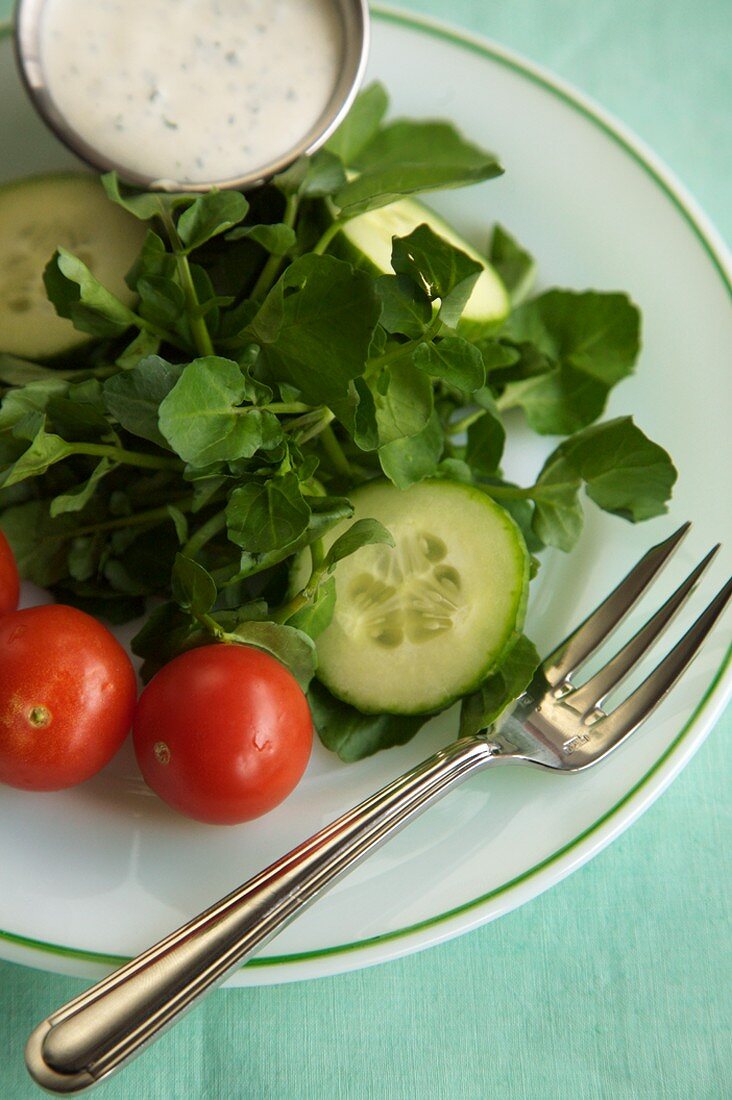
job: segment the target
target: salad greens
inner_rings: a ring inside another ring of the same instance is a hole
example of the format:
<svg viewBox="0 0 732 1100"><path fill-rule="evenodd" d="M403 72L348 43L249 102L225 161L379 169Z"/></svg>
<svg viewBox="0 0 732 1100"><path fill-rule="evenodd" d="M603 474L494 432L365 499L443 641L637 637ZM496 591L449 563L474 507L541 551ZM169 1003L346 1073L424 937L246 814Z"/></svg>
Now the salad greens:
<svg viewBox="0 0 732 1100"><path fill-rule="evenodd" d="M149 612L133 643L147 678L178 652L214 639L251 642L285 661L306 688L317 667L314 639L329 624L336 596L333 569L338 559L391 536L376 520L353 524L324 557L321 536L353 513L348 491L379 475L403 489L429 476L476 483L513 515L535 556L547 545L569 552L582 531L582 489L596 505L634 523L664 512L676 475L671 459L626 416L598 424L611 388L633 371L640 344L640 313L625 294L552 289L529 298L535 261L504 228L495 226L488 257L505 282L514 308L505 321L469 340L457 327L481 266L424 225L392 245L393 274L373 275L329 253L346 220L405 196L487 180L503 171L494 155L477 148L447 122L384 121L388 99L381 85L370 86L324 150L297 163L257 192L164 195L131 193L113 175L103 178L109 198L149 225L143 248L126 280L138 300L132 309L103 287L80 259L60 247L45 268L45 288L57 312L94 339L65 359L43 364L0 354L0 521L26 578L51 589L58 599L119 623ZM310 699L324 743L350 761L410 738L429 716L360 715L313 680ZM539 660L529 641L521 639L496 675L463 701L462 731L490 723L529 681ZM501 462L512 409L520 409L535 432L564 437L528 487L513 484L502 476ZM312 575L300 592L289 589L290 559L307 546L312 554Z"/></svg>

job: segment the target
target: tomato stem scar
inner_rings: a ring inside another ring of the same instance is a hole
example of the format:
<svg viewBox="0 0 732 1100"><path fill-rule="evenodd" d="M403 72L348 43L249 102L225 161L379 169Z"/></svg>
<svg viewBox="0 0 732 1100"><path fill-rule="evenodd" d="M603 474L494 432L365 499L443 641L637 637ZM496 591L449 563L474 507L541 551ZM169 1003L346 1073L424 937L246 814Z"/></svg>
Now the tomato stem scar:
<svg viewBox="0 0 732 1100"><path fill-rule="evenodd" d="M170 750L167 744L162 741L157 741L152 748L156 759L161 765L166 765L170 762L171 756Z"/></svg>

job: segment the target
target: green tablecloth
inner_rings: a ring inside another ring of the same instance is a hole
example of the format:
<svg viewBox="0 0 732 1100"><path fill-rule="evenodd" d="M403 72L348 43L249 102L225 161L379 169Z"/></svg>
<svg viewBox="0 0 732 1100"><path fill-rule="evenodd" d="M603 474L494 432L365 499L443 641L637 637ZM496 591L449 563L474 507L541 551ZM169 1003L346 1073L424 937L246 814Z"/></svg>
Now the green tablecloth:
<svg viewBox="0 0 732 1100"><path fill-rule="evenodd" d="M732 1093L729 812L731 713L727 713L686 771L630 832L574 876L517 912L447 945L374 969L297 985L218 992L119 1078L103 1088L105 1097L149 1100L263 1100L607 1100L718 1100ZM404 6L482 32L542 63L588 92L643 137L680 176L724 234L732 234L729 181L732 177L730 0L417 0L402 0ZM17 1100L40 1095L26 1077L21 1056L25 1037L35 1023L83 987L84 983L0 963L0 1097ZM7 14L10 0L0 0L0 16Z"/></svg>

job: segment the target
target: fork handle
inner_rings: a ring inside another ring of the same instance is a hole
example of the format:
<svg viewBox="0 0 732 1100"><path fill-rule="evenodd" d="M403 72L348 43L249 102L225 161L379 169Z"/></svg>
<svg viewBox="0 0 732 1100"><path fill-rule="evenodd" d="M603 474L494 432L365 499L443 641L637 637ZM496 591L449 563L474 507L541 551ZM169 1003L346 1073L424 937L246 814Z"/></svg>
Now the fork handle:
<svg viewBox="0 0 732 1100"><path fill-rule="evenodd" d="M485 735L460 739L398 778L310 838L229 895L51 1015L32 1032L26 1048L26 1064L31 1075L43 1088L60 1093L75 1093L93 1085L131 1059L301 911L370 852L452 787L497 759L498 750Z"/></svg>

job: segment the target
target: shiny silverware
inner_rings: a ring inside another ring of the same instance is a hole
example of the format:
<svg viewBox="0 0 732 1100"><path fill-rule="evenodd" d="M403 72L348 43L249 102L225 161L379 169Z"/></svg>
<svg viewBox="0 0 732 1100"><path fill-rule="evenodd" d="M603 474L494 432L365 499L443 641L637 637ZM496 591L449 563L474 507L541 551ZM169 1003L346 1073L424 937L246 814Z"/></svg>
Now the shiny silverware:
<svg viewBox="0 0 732 1100"><path fill-rule="evenodd" d="M545 661L531 686L499 726L456 741L374 794L197 917L50 1016L33 1031L26 1048L26 1063L33 1078L46 1089L61 1093L78 1092L97 1083L131 1059L345 873L380 844L455 785L481 769L498 764L525 764L573 774L595 764L612 752L644 722L688 666L732 595L731 580L647 678L616 708L604 711L601 704L635 667L687 599L718 548L712 550L641 629L602 668L577 688L571 679L629 613L673 553L690 526L686 523L678 532L648 552L621 583Z"/></svg>

